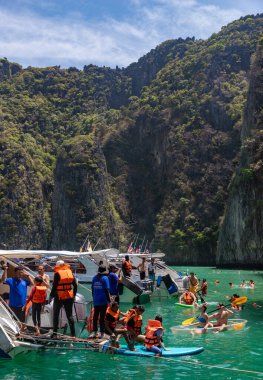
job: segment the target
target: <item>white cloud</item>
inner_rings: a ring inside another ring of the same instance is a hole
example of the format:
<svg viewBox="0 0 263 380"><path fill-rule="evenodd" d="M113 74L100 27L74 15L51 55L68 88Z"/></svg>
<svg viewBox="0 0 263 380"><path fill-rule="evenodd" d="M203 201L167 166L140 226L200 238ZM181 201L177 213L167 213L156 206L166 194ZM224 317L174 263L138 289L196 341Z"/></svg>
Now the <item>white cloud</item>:
<svg viewBox="0 0 263 380"><path fill-rule="evenodd" d="M126 66L137 59L160 43L168 39L183 37L207 38L213 33L219 31L220 27L235 19L239 18L242 14L241 10L235 8L225 9L217 5L202 5L201 0L130 0L129 4L134 11L120 19L102 17L98 23L86 20L84 16L76 13L67 16L47 18L32 13L18 12L14 13L0 7L0 56L4 56L26 66L62 65L64 68L72 65L79 67L89 63L111 66ZM28 3L33 0L22 0Z"/></svg>

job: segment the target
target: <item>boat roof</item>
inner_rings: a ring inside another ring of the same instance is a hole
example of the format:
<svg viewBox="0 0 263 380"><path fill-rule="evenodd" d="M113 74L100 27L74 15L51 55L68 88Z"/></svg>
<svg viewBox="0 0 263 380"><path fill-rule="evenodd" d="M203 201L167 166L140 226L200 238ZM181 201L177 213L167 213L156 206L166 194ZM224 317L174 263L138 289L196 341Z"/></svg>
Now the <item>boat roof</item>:
<svg viewBox="0 0 263 380"><path fill-rule="evenodd" d="M15 258L34 258L49 257L51 258L62 257L77 258L86 256L105 255L118 255L119 251L113 248L88 252L81 252L71 251L61 250L63 251L57 250L51 250L53 251L47 250L0 250L0 257L5 257L10 259Z"/></svg>

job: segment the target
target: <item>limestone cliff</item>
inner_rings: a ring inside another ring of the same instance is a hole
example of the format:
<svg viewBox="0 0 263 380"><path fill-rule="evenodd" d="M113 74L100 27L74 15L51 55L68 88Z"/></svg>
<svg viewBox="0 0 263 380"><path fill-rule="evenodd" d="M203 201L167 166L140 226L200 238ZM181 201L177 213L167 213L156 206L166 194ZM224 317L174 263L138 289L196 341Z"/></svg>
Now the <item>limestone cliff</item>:
<svg viewBox="0 0 263 380"><path fill-rule="evenodd" d="M109 187L107 181L107 173L105 161L103 154L94 138L90 136L79 136L64 143L59 153L55 173L55 181L53 199L53 211L52 248L57 249L78 250L83 242L83 237L88 236L93 243L101 236L100 245L108 247L117 245L116 236L117 223L114 208L110 198Z"/></svg>
<svg viewBox="0 0 263 380"><path fill-rule="evenodd" d="M242 145L240 165L230 185L230 195L227 205L224 218L219 236L217 258L217 264L230 266L237 265L246 267L250 266L259 267L263 267L263 177L263 139L262 135L263 127L263 114L262 110L263 102L263 40L262 38L253 61L250 78L250 83L248 99L242 132Z"/></svg>

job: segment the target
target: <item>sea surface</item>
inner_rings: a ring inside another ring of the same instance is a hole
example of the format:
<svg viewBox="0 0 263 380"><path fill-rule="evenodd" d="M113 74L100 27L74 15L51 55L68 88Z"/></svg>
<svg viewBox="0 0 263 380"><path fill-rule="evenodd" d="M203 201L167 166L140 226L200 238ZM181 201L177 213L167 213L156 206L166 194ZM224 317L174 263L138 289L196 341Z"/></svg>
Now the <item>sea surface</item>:
<svg viewBox="0 0 263 380"><path fill-rule="evenodd" d="M165 328L164 342L167 347L176 346L184 347L197 346L204 346L204 352L198 355L175 358L147 358L120 356L101 353L79 351L62 352L32 352L18 356L12 360L0 360L0 380L30 379L61 380L90 379L135 380L206 379L263 379L263 272L248 270L220 270L208 267L175 268L183 272L193 270L200 279L206 278L208 282L208 293L206 299L209 304L208 311L214 310L218 301L228 304L228 297L235 293L248 298L244 309L235 313L235 318L247 319L247 326L241 330L221 332L217 334L193 335L185 333L173 335L170 329L171 326L180 325L182 321L194 315L192 310L175 307L176 298L156 298L150 303L145 305L146 310L143 316L145 325L148 319L154 318L157 313L163 315L163 324ZM255 290L239 288L242 280L255 280ZM123 304L120 309L125 311L129 308L129 304ZM235 283L235 288L230 288L229 282ZM262 307L254 308L254 302ZM78 326L79 331L83 325ZM214 282L218 280L218 285ZM85 332L81 335L85 337Z"/></svg>

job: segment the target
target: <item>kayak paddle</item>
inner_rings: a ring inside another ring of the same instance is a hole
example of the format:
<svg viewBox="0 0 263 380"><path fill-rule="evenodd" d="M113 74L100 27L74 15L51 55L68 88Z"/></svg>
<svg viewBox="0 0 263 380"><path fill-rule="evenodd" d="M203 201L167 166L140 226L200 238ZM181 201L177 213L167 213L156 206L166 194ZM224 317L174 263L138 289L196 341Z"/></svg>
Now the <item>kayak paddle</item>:
<svg viewBox="0 0 263 380"><path fill-rule="evenodd" d="M244 304L247 300L247 297L243 296L245 297L240 297L235 299L232 303L225 306L225 307L233 305L240 305ZM182 325L188 325L193 323L197 318L198 317L194 317L187 319L182 322ZM211 311L207 314L213 313L213 312L218 310L219 309L215 309Z"/></svg>

